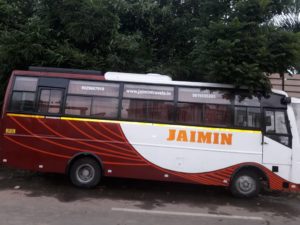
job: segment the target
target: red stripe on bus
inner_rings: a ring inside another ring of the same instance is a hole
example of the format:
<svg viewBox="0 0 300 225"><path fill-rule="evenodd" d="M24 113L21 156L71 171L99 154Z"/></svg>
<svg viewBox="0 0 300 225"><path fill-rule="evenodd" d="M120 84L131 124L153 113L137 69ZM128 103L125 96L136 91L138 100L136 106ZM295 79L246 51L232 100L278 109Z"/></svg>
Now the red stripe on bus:
<svg viewBox="0 0 300 225"><path fill-rule="evenodd" d="M105 151L112 153L118 154L116 155L126 156L134 160L135 160L139 159L135 156L137 155L131 154L131 155L114 150L109 149L98 146L97 146L87 143L77 140L76 139L76 143L79 143L86 146L91 147L98 150ZM39 118L39 122L47 129L56 135L62 138L68 139L66 138L69 138L63 135L58 132L57 132L50 127L41 120ZM118 146L114 146L111 144L103 142L102 144L110 145L114 148Z"/></svg>
<svg viewBox="0 0 300 225"><path fill-rule="evenodd" d="M60 147L69 149L73 151L80 152L89 152L94 153L101 156L101 155L105 155L114 158L124 159L132 161L139 161L137 160L130 159L126 157L113 155L114 154L103 153L99 154L101 153L91 150L87 150L81 149L74 147L72 147L65 145L54 142L50 140L47 140L47 137L43 138L39 136L36 135L30 131L26 128L14 118L12 118L19 126L25 130L31 135L34 137L35 137L44 141Z"/></svg>
<svg viewBox="0 0 300 225"><path fill-rule="evenodd" d="M4 136L4 138L8 139L9 141L14 142L14 143L23 147L31 150L37 152L48 155L52 155L51 156L63 158L70 159L71 157L69 156L53 153L46 151L42 150L29 146L26 145L19 142L8 136Z"/></svg>

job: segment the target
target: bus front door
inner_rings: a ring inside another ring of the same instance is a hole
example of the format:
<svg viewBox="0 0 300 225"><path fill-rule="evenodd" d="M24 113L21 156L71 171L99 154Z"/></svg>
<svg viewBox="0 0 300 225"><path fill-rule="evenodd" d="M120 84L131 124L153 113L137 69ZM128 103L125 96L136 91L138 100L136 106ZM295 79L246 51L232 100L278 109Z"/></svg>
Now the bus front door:
<svg viewBox="0 0 300 225"><path fill-rule="evenodd" d="M265 126L262 143L263 145L263 164L266 164L268 168L272 168L273 171L277 171L282 165L285 174L289 172L292 161L292 148L291 150L292 142L292 137L290 132L290 128L287 122L288 121L286 111L284 110L264 109L264 122Z"/></svg>

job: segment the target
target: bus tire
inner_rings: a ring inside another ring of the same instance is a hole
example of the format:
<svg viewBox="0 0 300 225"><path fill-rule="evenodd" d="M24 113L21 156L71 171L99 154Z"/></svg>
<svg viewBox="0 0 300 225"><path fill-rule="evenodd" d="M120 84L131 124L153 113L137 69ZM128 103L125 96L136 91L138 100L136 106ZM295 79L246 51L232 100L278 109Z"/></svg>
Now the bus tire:
<svg viewBox="0 0 300 225"><path fill-rule="evenodd" d="M258 196L261 190L261 183L260 178L256 172L249 170L243 170L239 172L233 177L233 178L230 185L230 190L233 196L240 198L252 198Z"/></svg>
<svg viewBox="0 0 300 225"><path fill-rule="evenodd" d="M69 175L71 181L76 187L85 188L91 188L96 187L99 183L101 179L101 167L99 163L94 159L90 157L85 157L77 159L75 162L73 162L70 168Z"/></svg>

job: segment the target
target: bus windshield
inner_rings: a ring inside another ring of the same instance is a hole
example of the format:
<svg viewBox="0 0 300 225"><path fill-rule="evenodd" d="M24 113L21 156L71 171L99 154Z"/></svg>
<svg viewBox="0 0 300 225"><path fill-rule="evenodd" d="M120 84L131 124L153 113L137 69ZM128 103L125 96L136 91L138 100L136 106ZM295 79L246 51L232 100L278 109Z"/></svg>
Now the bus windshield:
<svg viewBox="0 0 300 225"><path fill-rule="evenodd" d="M293 106L294 111L296 119L297 129L298 129L299 139L300 137L300 103L294 103Z"/></svg>

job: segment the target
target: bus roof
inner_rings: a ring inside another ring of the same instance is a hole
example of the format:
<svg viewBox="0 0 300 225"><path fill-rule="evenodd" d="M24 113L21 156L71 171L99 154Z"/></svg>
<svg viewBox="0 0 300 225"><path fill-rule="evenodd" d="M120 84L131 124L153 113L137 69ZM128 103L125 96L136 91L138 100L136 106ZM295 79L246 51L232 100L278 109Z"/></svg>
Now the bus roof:
<svg viewBox="0 0 300 225"><path fill-rule="evenodd" d="M105 80L104 76L95 74L93 75L81 73L75 73L57 72L51 72L39 71L21 70L14 70L12 74L14 75L34 76L48 77L63 78L70 78L88 80L94 80L98 81Z"/></svg>
<svg viewBox="0 0 300 225"><path fill-rule="evenodd" d="M234 86L233 85L225 84L213 83L199 82L177 81L173 81L171 77L167 75L155 74L149 73L151 74L144 74L126 73L113 72L109 72L105 73L105 80L117 81L121 81L139 83L161 84L170 85L183 86L206 87L227 88L234 88Z"/></svg>

